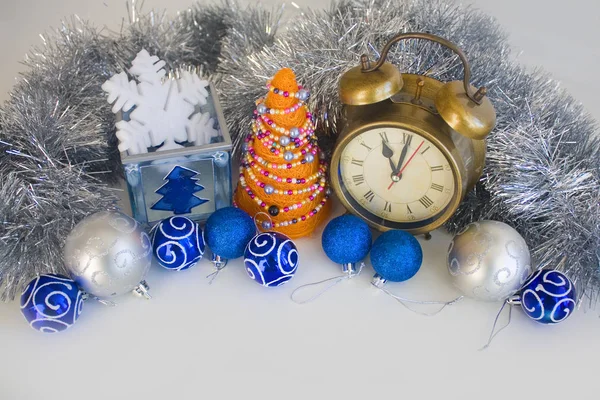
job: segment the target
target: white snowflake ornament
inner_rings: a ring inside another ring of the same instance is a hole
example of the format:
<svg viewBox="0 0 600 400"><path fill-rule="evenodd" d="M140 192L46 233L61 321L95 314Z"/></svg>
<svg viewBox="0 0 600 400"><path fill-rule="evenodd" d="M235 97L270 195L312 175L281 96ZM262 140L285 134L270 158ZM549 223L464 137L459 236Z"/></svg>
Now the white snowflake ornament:
<svg viewBox="0 0 600 400"><path fill-rule="evenodd" d="M209 113L197 113L190 118L191 125L189 133L189 140L196 145L200 145L206 143L210 143L212 138L218 136L218 131L214 127L214 119L210 117Z"/></svg>
<svg viewBox="0 0 600 400"><path fill-rule="evenodd" d="M164 67L166 63L143 49L136 56L129 71L135 79L130 81L126 73L122 72L113 76L101 86L108 95L108 102L113 105L112 109L114 113L122 112L130 114L128 120L119 121L116 125L120 151L125 151L130 155L147 153L149 148L155 147L160 151L182 148L181 143L188 142L197 146L209 143L212 137L218 136L218 132L214 127L214 119L207 113L201 113L198 108L207 103L208 91L207 92L208 81L200 79L197 74L182 70L178 78L168 78Z"/></svg>

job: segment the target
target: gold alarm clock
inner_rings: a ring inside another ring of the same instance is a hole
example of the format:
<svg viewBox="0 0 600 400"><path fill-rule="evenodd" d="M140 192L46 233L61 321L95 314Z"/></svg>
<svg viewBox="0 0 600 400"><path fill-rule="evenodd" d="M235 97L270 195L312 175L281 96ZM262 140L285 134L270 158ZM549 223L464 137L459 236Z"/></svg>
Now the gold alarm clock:
<svg viewBox="0 0 600 400"><path fill-rule="evenodd" d="M481 176L485 160L485 138L495 125L496 114L484 87L477 89L470 85L470 67L462 51L454 44L438 36L424 33L403 33L395 36L386 44L377 63L373 66L366 55L361 56L361 65L351 69L342 75L339 85L339 95L344 105L342 127L332 158L331 177L332 185L339 199L348 210L379 230L400 229L416 234L427 234L441 225L453 214L468 191L472 189ZM385 60L390 47L397 42L406 39L423 39L436 42L454 51L462 62L464 69L463 80L444 83L427 76L403 73Z"/></svg>

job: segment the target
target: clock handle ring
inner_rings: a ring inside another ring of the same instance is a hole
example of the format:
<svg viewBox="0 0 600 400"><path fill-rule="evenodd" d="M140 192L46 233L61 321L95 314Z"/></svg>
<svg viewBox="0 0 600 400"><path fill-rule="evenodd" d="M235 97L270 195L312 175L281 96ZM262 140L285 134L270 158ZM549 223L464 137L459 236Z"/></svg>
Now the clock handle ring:
<svg viewBox="0 0 600 400"><path fill-rule="evenodd" d="M367 55L361 55L361 61L362 67L361 72L366 73L376 71L384 64L391 46L400 41L408 39L423 39L438 43L448 48L458 55L463 65L464 72L463 83L465 92L468 98L477 104L480 105L487 92L486 88L481 86L474 94L469 85L471 74L470 65L465 55L460 48L453 43L441 37L432 34L420 32L409 32L395 35L386 43L381 52L379 59L376 64L372 67Z"/></svg>

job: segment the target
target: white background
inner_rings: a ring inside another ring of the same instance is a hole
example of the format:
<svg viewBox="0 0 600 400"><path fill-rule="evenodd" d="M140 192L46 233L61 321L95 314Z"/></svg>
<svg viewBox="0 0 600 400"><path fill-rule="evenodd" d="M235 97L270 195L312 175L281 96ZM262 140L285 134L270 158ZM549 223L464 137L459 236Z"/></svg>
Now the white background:
<svg viewBox="0 0 600 400"><path fill-rule="evenodd" d="M497 399L529 399L598 398L598 357L600 353L600 324L597 311L579 312L561 326L547 327L530 322L518 309L513 314L513 322L484 353L476 350L484 343L499 305L464 301L431 318L415 315L369 285L372 269L353 281L342 284L312 304L297 306L287 298L295 286L335 275L340 270L321 253L319 231L313 238L297 240L301 259L300 270L290 284L269 291L250 281L240 261L232 262L211 287L204 278L212 269L206 260L192 270L176 274L154 267L148 278L154 298L151 302L128 296L114 309L87 301L79 324L60 335L42 335L27 327L16 303L0 304L0 400L43 399L113 399L318 398ZM567 87L596 117L600 117L598 70L600 26L600 3L592 0L477 0L472 3L491 14L510 32L515 51L522 51L521 61L532 66L542 65ZM99 26L118 27L125 15L125 0L1 0L0 9L0 100L5 100L19 70L19 62L30 47L41 43L38 34L73 12ZM458 294L448 282L444 256L450 237L438 231L431 242L423 243L425 258L421 271L409 283L388 285L389 289L406 296L430 300L452 298ZM191 0L146 0L145 8L167 8L171 13L187 7ZM323 6L323 0L296 0L302 6Z"/></svg>

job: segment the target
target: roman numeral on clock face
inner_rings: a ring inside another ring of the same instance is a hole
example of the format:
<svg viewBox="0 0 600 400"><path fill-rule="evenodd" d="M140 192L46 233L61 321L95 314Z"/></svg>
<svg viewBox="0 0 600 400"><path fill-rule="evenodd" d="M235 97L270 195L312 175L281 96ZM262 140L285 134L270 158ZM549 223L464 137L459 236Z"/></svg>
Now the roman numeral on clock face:
<svg viewBox="0 0 600 400"><path fill-rule="evenodd" d="M442 171L443 169L444 168L440 165L441 166L434 166L430 167L431 171L433 172L438 171Z"/></svg>
<svg viewBox="0 0 600 400"><path fill-rule="evenodd" d="M407 209L407 212L408 214L412 214L413 213L408 204L406 205Z"/></svg>
<svg viewBox="0 0 600 400"><path fill-rule="evenodd" d="M364 161L362 160L357 160L353 158L352 159L351 163L358 166L362 167L364 163Z"/></svg>
<svg viewBox="0 0 600 400"><path fill-rule="evenodd" d="M443 186L435 183L432 183L431 186L431 188L440 192L442 192L444 188Z"/></svg>
<svg viewBox="0 0 600 400"><path fill-rule="evenodd" d="M430 149L430 146L429 146L422 151L419 153L422 155Z"/></svg>
<svg viewBox="0 0 600 400"><path fill-rule="evenodd" d="M364 183L365 180L364 175L354 175L352 178L355 185L359 185L363 183Z"/></svg>
<svg viewBox="0 0 600 400"><path fill-rule="evenodd" d="M433 206L433 201L427 196L423 196L419 201L425 208L429 208L432 204Z"/></svg>
<svg viewBox="0 0 600 400"><path fill-rule="evenodd" d="M374 199L375 195L370 189L363 197L370 202Z"/></svg>
<svg viewBox="0 0 600 400"><path fill-rule="evenodd" d="M385 132L379 132L379 134L382 140L386 142L386 143L389 142L387 135L388 134L384 131Z"/></svg>
<svg viewBox="0 0 600 400"><path fill-rule="evenodd" d="M403 132L403 143L406 145L410 146L413 136L405 132Z"/></svg>
<svg viewBox="0 0 600 400"><path fill-rule="evenodd" d="M370 151L371 149L372 151L372 148L368 146L368 145L363 142L359 143Z"/></svg>
<svg viewBox="0 0 600 400"><path fill-rule="evenodd" d="M391 208L391 203L390 203L386 201L384 208L384 211L389 212L391 213L392 209Z"/></svg>

